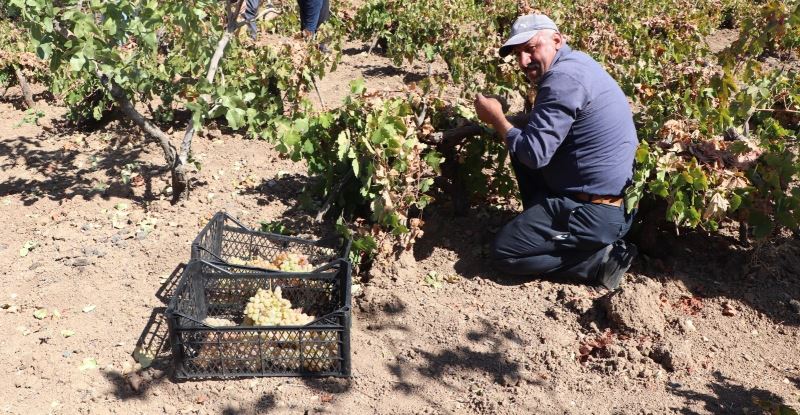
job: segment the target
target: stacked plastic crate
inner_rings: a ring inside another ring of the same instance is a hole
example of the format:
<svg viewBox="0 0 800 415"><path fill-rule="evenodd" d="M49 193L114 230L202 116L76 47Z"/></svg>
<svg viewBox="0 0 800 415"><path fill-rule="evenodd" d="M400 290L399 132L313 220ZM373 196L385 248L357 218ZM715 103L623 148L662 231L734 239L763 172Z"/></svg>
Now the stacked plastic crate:
<svg viewBox="0 0 800 415"><path fill-rule="evenodd" d="M191 259L185 268L167 312L176 378L242 377L247 376L350 376L351 279L352 266L349 261L350 241L338 238L315 241L251 230L224 212L219 212L205 226L192 244ZM245 316L245 306L258 292L277 293L311 321L302 325L260 325ZM307 262L306 271L288 272L279 269L280 260L298 257Z"/></svg>

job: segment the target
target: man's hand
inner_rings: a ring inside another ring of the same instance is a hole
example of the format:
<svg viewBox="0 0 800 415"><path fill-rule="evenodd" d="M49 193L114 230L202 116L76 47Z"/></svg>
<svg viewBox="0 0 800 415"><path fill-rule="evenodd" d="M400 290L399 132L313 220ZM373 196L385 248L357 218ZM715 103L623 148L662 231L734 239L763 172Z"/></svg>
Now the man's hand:
<svg viewBox="0 0 800 415"><path fill-rule="evenodd" d="M475 99L474 104L477 116L482 121L491 125L503 139L505 138L509 129L514 128L508 121L505 116L500 102L493 98L488 98L479 93L478 93Z"/></svg>
<svg viewBox="0 0 800 415"><path fill-rule="evenodd" d="M475 99L474 104L477 115L480 120L488 124L494 124L499 118L503 118L502 106L499 101L493 98L488 98L479 93L478 93Z"/></svg>

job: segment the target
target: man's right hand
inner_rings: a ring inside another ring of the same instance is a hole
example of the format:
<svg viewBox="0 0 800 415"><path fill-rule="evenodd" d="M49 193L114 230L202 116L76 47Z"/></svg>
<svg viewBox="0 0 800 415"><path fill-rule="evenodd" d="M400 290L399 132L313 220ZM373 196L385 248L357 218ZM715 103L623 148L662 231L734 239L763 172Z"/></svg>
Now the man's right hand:
<svg viewBox="0 0 800 415"><path fill-rule="evenodd" d="M474 103L477 116L482 121L492 126L502 138L506 137L508 130L514 127L508 121L504 115L501 103L496 99L486 97L479 93L477 93Z"/></svg>
<svg viewBox="0 0 800 415"><path fill-rule="evenodd" d="M486 97L479 93L477 93L474 104L477 115L480 120L488 124L494 124L499 117L503 117L502 107L499 101L493 98Z"/></svg>

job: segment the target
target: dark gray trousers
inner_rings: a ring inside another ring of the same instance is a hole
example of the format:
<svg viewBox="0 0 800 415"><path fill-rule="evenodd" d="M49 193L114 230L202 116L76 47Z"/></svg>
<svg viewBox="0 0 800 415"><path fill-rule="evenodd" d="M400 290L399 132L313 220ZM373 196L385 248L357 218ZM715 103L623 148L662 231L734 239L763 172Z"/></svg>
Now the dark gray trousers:
<svg viewBox="0 0 800 415"><path fill-rule="evenodd" d="M624 206L620 207L579 201L569 196L551 194L545 185L540 171L527 168L511 156L523 203L524 211L507 224L498 232L491 253L492 264L499 271L513 275L578 279L590 281L595 279L607 259L611 246L623 237L629 230L633 219L633 214L626 214Z"/></svg>

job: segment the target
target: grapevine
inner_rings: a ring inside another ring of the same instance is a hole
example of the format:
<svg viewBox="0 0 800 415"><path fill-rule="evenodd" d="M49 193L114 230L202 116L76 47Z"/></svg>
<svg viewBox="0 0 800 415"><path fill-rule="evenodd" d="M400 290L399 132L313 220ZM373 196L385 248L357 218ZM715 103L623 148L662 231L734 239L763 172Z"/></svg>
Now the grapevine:
<svg viewBox="0 0 800 415"><path fill-rule="evenodd" d="M800 222L800 196L793 189L799 171L796 144L800 106L800 79L796 69L766 62L793 56L800 44L800 5L778 0L753 3L740 0L563 2L559 4L505 0L487 2L370 0L352 14L334 1L334 16L313 40L299 39L294 3L278 3L279 17L259 23L268 36L254 43L241 31L237 13L240 3L127 0L113 3L69 1L55 5L39 0L12 0L4 16L2 33L27 34L18 51L32 51L49 63L52 74L45 79L76 113L100 118L113 104L129 111L147 133L158 138L174 177L183 178L190 163L191 136L212 118L248 135L272 141L285 156L306 162L309 174L321 179L308 189L316 196L318 219L325 215L337 219L342 232L356 235L356 252L408 251L424 232L424 208L437 199L452 198L455 212L465 212L470 202L509 200L515 188L504 147L493 132L479 125L468 105L475 92L496 93L516 111L529 109L535 95L511 59L500 59L496 52L516 16L534 11L550 14L573 47L592 55L616 79L630 100L641 145L637 152L634 176L625 196L629 210L654 202L666 204L665 219L681 227L715 230L731 219L751 224L756 236L767 236L779 227L796 228ZM339 106L335 103L312 104L311 94L326 73L336 68L345 36L376 44L397 65L422 59L429 67L420 82L396 91L374 92L362 82L354 82L351 95ZM184 109L192 114L179 149L160 130ZM719 27L739 29L740 37L721 52L713 52L705 40ZM330 43L335 53L326 56L317 49L318 42ZM27 31L15 33L12 19Z"/></svg>

